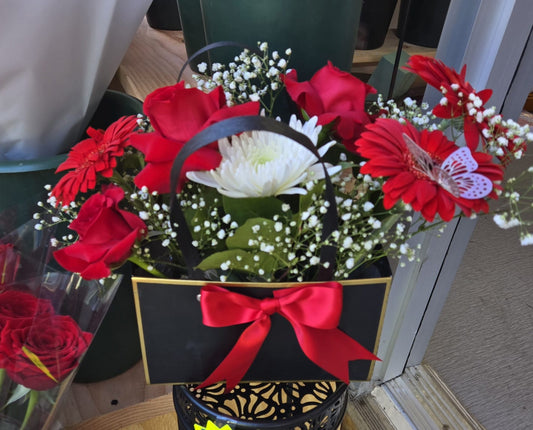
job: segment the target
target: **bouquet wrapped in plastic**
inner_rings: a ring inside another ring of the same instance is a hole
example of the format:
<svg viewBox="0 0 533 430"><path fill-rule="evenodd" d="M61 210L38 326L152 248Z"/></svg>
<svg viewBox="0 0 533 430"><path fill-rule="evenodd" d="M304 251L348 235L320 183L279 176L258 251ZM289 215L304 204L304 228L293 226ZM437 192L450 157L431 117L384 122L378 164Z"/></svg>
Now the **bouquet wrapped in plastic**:
<svg viewBox="0 0 533 430"><path fill-rule="evenodd" d="M101 282L84 280L76 274L62 272L49 265L50 242L52 230L36 230L33 222L29 222L0 240L0 428L48 428L52 422L54 409L61 395L72 380L76 370L106 312L118 285L120 277Z"/></svg>

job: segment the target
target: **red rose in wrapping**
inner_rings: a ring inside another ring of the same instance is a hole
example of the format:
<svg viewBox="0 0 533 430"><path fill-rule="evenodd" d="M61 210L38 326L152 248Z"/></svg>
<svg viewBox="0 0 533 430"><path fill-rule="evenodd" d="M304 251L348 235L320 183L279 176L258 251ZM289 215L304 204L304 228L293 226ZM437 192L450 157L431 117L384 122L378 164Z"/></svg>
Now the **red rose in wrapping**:
<svg viewBox="0 0 533 430"><path fill-rule="evenodd" d="M54 315L40 317L33 319L14 319L7 322L0 335L0 367L6 369L9 376L14 382L34 390L46 390L54 387L72 371L78 366L80 357L85 353L92 339L92 334L81 330L75 321L70 316Z"/></svg>
<svg viewBox="0 0 533 430"><path fill-rule="evenodd" d="M16 273L18 269L20 257L14 248L12 244L0 244L0 286L8 284L14 281Z"/></svg>
<svg viewBox="0 0 533 430"><path fill-rule="evenodd" d="M71 245L54 252L54 257L61 266L69 271L79 273L84 279L98 279L108 277L111 273L111 268L119 265L129 258L133 245L146 234L146 226L142 220L134 214L119 208L118 204L124 198L124 192L119 186L109 186L101 193L91 196L84 204L80 210L77 218L68 227L77 232L80 240Z"/></svg>
<svg viewBox="0 0 533 430"><path fill-rule="evenodd" d="M7 321L24 318L31 320L35 317L54 314L54 310L50 301L38 298L29 293L15 290L6 290L0 294L0 330L6 325Z"/></svg>
<svg viewBox="0 0 533 430"><path fill-rule="evenodd" d="M144 103L144 112L148 116L155 131L151 133L132 135L130 139L131 145L144 153L146 165L142 171L136 176L134 182L139 188L146 186L151 191L162 193L170 193L170 173L172 164L175 158L187 141L200 131L212 124L227 118L245 115L257 115L259 111L259 102L250 102L228 108L222 87L218 87L209 93L205 93L195 88L185 88L185 83L181 82L176 85L160 88L148 95ZM210 170L218 167L221 157L216 144L198 150L186 159L177 188L181 189L187 171L202 170Z"/></svg>
<svg viewBox="0 0 533 430"><path fill-rule="evenodd" d="M370 123L370 118L365 110L365 100L368 94L375 93L375 89L348 73L340 70L328 62L327 66L317 71L309 81L303 82L297 82L296 70L293 70L283 77L288 93L294 102L310 116L318 116L318 125L325 125L335 121L334 129L348 150L355 152L354 143L363 130L365 125Z"/></svg>

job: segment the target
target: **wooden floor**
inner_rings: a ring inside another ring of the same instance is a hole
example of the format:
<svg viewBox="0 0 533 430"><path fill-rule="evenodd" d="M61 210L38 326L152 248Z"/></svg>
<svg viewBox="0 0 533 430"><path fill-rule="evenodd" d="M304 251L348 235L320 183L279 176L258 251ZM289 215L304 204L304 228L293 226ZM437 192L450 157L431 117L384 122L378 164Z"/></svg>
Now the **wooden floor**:
<svg viewBox="0 0 533 430"><path fill-rule="evenodd" d="M90 428L83 425L77 426L78 424L96 417L115 412L134 405L140 404L148 400L160 397L171 393L171 385L146 385L142 363L140 362L124 373L106 381L85 384L73 383L59 406L57 421L64 427L83 428ZM103 427L91 427L98 430Z"/></svg>

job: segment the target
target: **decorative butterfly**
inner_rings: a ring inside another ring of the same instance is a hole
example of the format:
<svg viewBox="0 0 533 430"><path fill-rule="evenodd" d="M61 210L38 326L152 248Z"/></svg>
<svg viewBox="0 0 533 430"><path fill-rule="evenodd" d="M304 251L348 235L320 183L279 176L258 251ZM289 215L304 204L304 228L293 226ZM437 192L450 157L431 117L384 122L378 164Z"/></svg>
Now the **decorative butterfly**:
<svg viewBox="0 0 533 430"><path fill-rule="evenodd" d="M467 199L476 199L486 197L492 190L493 186L492 181L483 175L476 173L472 173L478 168L478 164L474 159L468 147L462 147L453 152L445 159L441 165L436 164L429 154L419 146L407 135L403 133L403 138L406 145L415 162L417 170L426 175L432 180L436 182L455 197L459 197Z"/></svg>

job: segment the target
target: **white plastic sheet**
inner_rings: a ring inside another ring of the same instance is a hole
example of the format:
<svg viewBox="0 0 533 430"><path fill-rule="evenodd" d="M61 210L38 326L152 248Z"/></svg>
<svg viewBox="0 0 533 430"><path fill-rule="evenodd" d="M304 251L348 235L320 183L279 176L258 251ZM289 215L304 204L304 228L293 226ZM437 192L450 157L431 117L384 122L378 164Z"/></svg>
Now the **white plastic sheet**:
<svg viewBox="0 0 533 430"><path fill-rule="evenodd" d="M152 0L0 0L0 160L25 160L58 154L68 149L82 133L104 92L110 83Z"/></svg>

